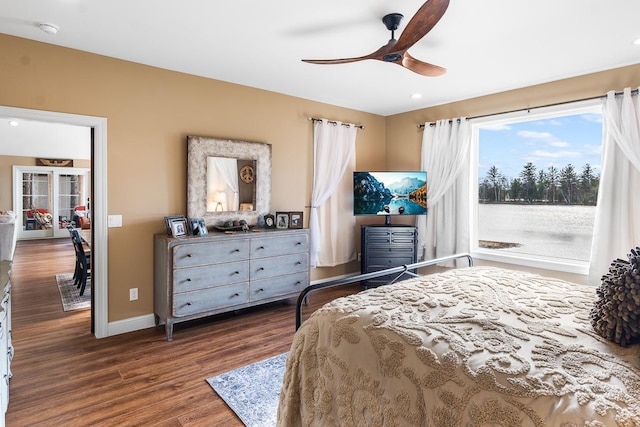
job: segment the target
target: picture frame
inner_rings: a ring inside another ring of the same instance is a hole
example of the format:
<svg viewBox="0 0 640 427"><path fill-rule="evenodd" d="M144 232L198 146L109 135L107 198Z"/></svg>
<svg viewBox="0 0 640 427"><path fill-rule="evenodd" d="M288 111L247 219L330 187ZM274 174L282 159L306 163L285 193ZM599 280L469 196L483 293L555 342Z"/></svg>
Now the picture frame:
<svg viewBox="0 0 640 427"><path fill-rule="evenodd" d="M165 220L167 235L169 236L173 236L171 225L173 221L178 220L186 220L184 216L182 215L175 215L171 216L164 216Z"/></svg>
<svg viewBox="0 0 640 427"><path fill-rule="evenodd" d="M289 212L289 228L294 229L299 229L303 228L303 212L299 211L291 211L293 212Z"/></svg>
<svg viewBox="0 0 640 427"><path fill-rule="evenodd" d="M268 214L264 215L264 221L265 225L263 226L267 229L272 229L276 227L275 216L271 214Z"/></svg>
<svg viewBox="0 0 640 427"><path fill-rule="evenodd" d="M189 221L190 234L197 236L203 236L208 234L208 230L204 218L190 218Z"/></svg>
<svg viewBox="0 0 640 427"><path fill-rule="evenodd" d="M289 228L289 213L287 212L276 212L275 222L277 230L278 229L285 229Z"/></svg>
<svg viewBox="0 0 640 427"><path fill-rule="evenodd" d="M187 225L186 218L181 218L183 219L176 219L171 222L171 226L172 236L175 237L179 237L186 236L188 231Z"/></svg>

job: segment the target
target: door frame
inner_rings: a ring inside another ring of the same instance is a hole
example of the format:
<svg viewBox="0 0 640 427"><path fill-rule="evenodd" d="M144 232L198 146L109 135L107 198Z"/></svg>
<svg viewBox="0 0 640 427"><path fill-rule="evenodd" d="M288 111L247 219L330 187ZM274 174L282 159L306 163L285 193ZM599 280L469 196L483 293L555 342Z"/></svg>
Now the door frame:
<svg viewBox="0 0 640 427"><path fill-rule="evenodd" d="M107 196L107 119L102 117L80 115L39 110L35 110L4 106L0 106L0 116L11 118L64 124L89 127L93 129L92 166L92 228L93 232L92 247L92 292L94 300L92 306L94 323L93 328L96 338L104 338L108 336L108 269Z"/></svg>

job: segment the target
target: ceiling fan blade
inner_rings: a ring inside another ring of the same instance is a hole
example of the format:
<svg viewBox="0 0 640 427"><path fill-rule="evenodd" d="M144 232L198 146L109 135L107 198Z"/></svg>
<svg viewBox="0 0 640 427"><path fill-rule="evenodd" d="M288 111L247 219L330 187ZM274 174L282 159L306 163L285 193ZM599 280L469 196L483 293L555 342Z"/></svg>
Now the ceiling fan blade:
<svg viewBox="0 0 640 427"><path fill-rule="evenodd" d="M403 51L408 49L427 34L439 21L442 17L447 9L449 4L449 0L428 0L419 9L406 26L399 38L395 46L395 51Z"/></svg>
<svg viewBox="0 0 640 427"><path fill-rule="evenodd" d="M436 77L442 75L446 73L446 69L442 67L421 61L412 57L408 52L405 52L402 60L397 62L400 65L418 74L423 75L429 77Z"/></svg>
<svg viewBox="0 0 640 427"><path fill-rule="evenodd" d="M383 46L374 52L370 54L364 56L351 58L338 59L316 60L303 59L302 61L307 63L320 64L337 64L355 62L370 59L376 59L383 60L384 54L392 48L395 41L390 41L388 45Z"/></svg>

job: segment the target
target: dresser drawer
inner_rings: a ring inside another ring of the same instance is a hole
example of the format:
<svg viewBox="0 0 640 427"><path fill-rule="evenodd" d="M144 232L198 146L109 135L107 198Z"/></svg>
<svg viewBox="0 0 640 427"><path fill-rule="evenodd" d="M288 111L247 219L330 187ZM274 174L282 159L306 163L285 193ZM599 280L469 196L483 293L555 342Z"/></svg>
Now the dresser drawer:
<svg viewBox="0 0 640 427"><path fill-rule="evenodd" d="M305 272L309 270L309 262L308 253L303 253L267 258L255 259L250 260L250 280L259 280L264 278L290 274L296 272Z"/></svg>
<svg viewBox="0 0 640 427"><path fill-rule="evenodd" d="M258 301L262 299L266 299L283 295L292 294L298 294L309 284L309 276L308 272L301 272L303 273L298 273L261 280L252 281L250 287L250 297L251 301Z"/></svg>
<svg viewBox="0 0 640 427"><path fill-rule="evenodd" d="M370 272L400 266L407 264L411 264L415 262L413 256L408 256L404 257L398 256L392 257L386 257L382 258L374 257L368 257L367 261L368 261L366 272Z"/></svg>
<svg viewBox="0 0 640 427"><path fill-rule="evenodd" d="M245 282L249 280L249 260L244 261L234 262L221 264L179 269L174 270L174 293L190 291L215 286L241 282Z"/></svg>
<svg viewBox="0 0 640 427"><path fill-rule="evenodd" d="M249 284L245 282L236 284L198 290L197 291L174 294L173 315L177 317L186 316L212 311L243 304L249 302Z"/></svg>
<svg viewBox="0 0 640 427"><path fill-rule="evenodd" d="M208 264L219 263L242 260L248 258L250 244L248 239L239 239L227 241L222 240L200 244L188 244L176 246L173 251L173 263L175 268L189 267Z"/></svg>
<svg viewBox="0 0 640 427"><path fill-rule="evenodd" d="M300 233L276 238L262 237L252 239L251 246L251 258L257 258L270 257L293 253L298 253L307 252L309 246L308 235Z"/></svg>

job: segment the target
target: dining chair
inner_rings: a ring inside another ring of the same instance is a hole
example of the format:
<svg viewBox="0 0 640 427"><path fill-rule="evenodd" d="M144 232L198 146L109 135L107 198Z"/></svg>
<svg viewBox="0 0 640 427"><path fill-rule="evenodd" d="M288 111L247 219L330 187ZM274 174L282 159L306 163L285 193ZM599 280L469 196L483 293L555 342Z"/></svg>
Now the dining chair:
<svg viewBox="0 0 640 427"><path fill-rule="evenodd" d="M70 231L76 255L76 270L74 274L74 283L80 290L79 296L83 296L86 286L87 280L90 276L90 256L85 252L82 238L81 237L76 229L71 229Z"/></svg>

